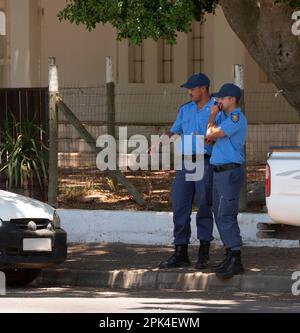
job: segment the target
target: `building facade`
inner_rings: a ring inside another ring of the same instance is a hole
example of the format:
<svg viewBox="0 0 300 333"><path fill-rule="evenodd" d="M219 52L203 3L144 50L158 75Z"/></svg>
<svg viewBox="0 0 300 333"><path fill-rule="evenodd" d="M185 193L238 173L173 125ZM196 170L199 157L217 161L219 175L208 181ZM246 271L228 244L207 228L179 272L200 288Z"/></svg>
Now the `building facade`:
<svg viewBox="0 0 300 333"><path fill-rule="evenodd" d="M215 15L207 14L205 23L201 25L197 22L193 22L193 30L190 34L178 33L177 45L169 46L163 39L156 43L151 40L145 40L141 46L130 45L127 40L117 42L115 29L109 25L98 25L94 31L88 33L83 26L72 25L68 22L58 22L57 13L65 6L66 2L61 0L0 0L0 10L6 14L6 35L1 44L1 66L6 68L6 75L1 81L2 86L10 87L47 85L48 67L47 61L49 57L55 56L60 69L60 80L63 85L97 85L105 82L105 57L110 55L113 59L115 81L122 87L130 89L176 89L191 74L198 71L202 71L208 74L212 81L212 88L217 89L224 81L233 81L233 64L244 64L245 68L246 89L273 90L273 86L249 55L246 49L229 26L220 8Z"/></svg>
<svg viewBox="0 0 300 333"><path fill-rule="evenodd" d="M265 124L288 124L280 142L284 144L292 144L299 141L299 122L297 113L286 102L281 96L275 97L274 93L277 89L254 61L242 43L231 29L224 16L221 8L216 9L216 15L208 14L204 23L193 22L192 30L189 34L179 33L176 45L170 46L163 39L156 42L147 38L140 46L131 45L127 40L117 41L115 29L109 24L104 25L100 24L92 32L88 32L84 26L77 26L65 21L59 22L57 14L67 3L63 0L0 0L0 12L5 18L5 24L0 25L0 87L36 87L48 85L48 57L55 57L59 70L59 87L96 87L104 84L106 77L106 57L112 57L114 80L121 95L116 98L116 120L121 122L126 118L126 122L155 123L169 123L174 120L179 105L187 100L186 91L179 87L192 73L202 71L211 78L211 91L217 90L225 82L234 82L234 64L245 65L246 114L250 124L248 151L255 157L259 148L264 157L271 141L278 144L278 127L272 126L267 130ZM79 140L73 148L74 131L64 125L65 137L60 143L62 151L84 151L88 148ZM92 113L83 108L75 110L80 117L88 117L87 121L94 121ZM145 126L136 130L137 133L154 132L153 127L147 130ZM89 130L99 134L99 127L91 125ZM149 104L145 96L152 96Z"/></svg>

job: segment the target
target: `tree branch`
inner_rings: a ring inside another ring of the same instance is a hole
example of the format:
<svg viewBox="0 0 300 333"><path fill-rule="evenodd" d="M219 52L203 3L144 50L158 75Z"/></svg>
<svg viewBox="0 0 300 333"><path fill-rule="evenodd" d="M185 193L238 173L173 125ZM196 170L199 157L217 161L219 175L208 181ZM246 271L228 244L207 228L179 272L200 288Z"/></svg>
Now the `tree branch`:
<svg viewBox="0 0 300 333"><path fill-rule="evenodd" d="M284 95L288 101L297 111L300 115L300 97L299 93L300 83L300 60L300 44L296 36L292 34L291 29L293 22L291 19L293 8L286 2L276 3L272 0L262 0L258 1L252 0L220 0L226 18L231 27L244 44L253 58L261 67L276 86L284 91Z"/></svg>
<svg viewBox="0 0 300 333"><path fill-rule="evenodd" d="M257 30L257 26L259 19L260 12L256 0L221 0L220 3L222 7L225 16L229 24L233 30L238 36L242 41L248 49L256 48Z"/></svg>

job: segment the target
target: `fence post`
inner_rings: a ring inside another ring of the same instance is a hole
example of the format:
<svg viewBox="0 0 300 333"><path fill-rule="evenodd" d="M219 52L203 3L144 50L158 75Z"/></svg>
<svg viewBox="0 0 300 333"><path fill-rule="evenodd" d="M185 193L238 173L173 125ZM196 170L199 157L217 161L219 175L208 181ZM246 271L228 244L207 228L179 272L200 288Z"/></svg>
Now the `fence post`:
<svg viewBox="0 0 300 333"><path fill-rule="evenodd" d="M115 84L113 80L112 58L110 57L106 57L106 95L107 117L107 132L115 138Z"/></svg>
<svg viewBox="0 0 300 333"><path fill-rule="evenodd" d="M106 57L106 102L107 124L107 133L116 139L115 124L115 84L113 78L113 70L112 57ZM111 173L110 179L110 183L111 183L110 187L115 189L118 185L118 181L116 177L112 174Z"/></svg>
<svg viewBox="0 0 300 333"><path fill-rule="evenodd" d="M58 87L58 76L56 62L55 58L52 57L48 59L49 71L49 173L48 196L48 203L55 207L57 204L58 178L58 115L56 101L57 103Z"/></svg>
<svg viewBox="0 0 300 333"><path fill-rule="evenodd" d="M245 114L245 108L244 87L244 65L236 64L234 66L234 74L235 84L240 87L241 91L241 98L239 103L241 111ZM243 184L240 192L239 203L239 208L242 212L247 210L247 173L246 164L245 162L244 169L245 175ZM244 149L245 159L246 161L246 146Z"/></svg>

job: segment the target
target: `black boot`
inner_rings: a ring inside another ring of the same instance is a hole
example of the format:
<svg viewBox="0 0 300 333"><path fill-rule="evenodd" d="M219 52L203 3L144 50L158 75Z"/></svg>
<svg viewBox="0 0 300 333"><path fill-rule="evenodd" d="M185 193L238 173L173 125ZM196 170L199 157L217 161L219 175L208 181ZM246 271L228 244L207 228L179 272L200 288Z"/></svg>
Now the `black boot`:
<svg viewBox="0 0 300 333"><path fill-rule="evenodd" d="M159 268L172 268L183 267L187 267L191 265L188 255L188 245L175 245L175 251L173 255L168 259L164 261L159 264Z"/></svg>
<svg viewBox="0 0 300 333"><path fill-rule="evenodd" d="M202 240L200 241L200 245L198 253L198 259L195 265L195 268L198 269L204 269L208 268L209 264L209 255L210 241L206 241Z"/></svg>
<svg viewBox="0 0 300 333"><path fill-rule="evenodd" d="M224 279L228 279L234 276L235 275L240 274L244 272L244 269L241 260L241 251L235 251L229 250L224 262L223 266L219 268L216 272L217 277Z"/></svg>
<svg viewBox="0 0 300 333"><path fill-rule="evenodd" d="M228 248L227 247L223 256L223 260L217 264L213 265L213 268L215 272L216 272L221 269L223 269L224 265L226 264L228 259L228 256L230 249Z"/></svg>

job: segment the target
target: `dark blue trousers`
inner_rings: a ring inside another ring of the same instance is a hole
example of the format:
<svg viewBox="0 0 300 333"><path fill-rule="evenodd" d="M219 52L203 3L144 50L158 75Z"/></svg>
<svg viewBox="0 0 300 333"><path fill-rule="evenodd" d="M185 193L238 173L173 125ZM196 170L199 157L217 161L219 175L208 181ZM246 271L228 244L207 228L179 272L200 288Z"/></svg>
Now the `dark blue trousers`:
<svg viewBox="0 0 300 333"><path fill-rule="evenodd" d="M237 218L239 206L239 195L241 187L243 183L244 175L244 169L242 165L241 167L220 172L213 172L213 202L214 218L222 241L225 247L228 248L240 247L242 244L242 240L238 223Z"/></svg>
<svg viewBox="0 0 300 333"><path fill-rule="evenodd" d="M202 180L198 181L186 181L186 173L195 172L186 170L183 165L182 170L177 170L175 178L172 185L172 204L174 228L174 245L180 245L189 244L191 233L191 214L194 195L196 195L196 200L198 211L196 216L197 236L198 240L204 240L209 241L213 240L213 229L212 200L212 186L213 174L212 167L209 163L209 158L204 159L204 176Z"/></svg>

